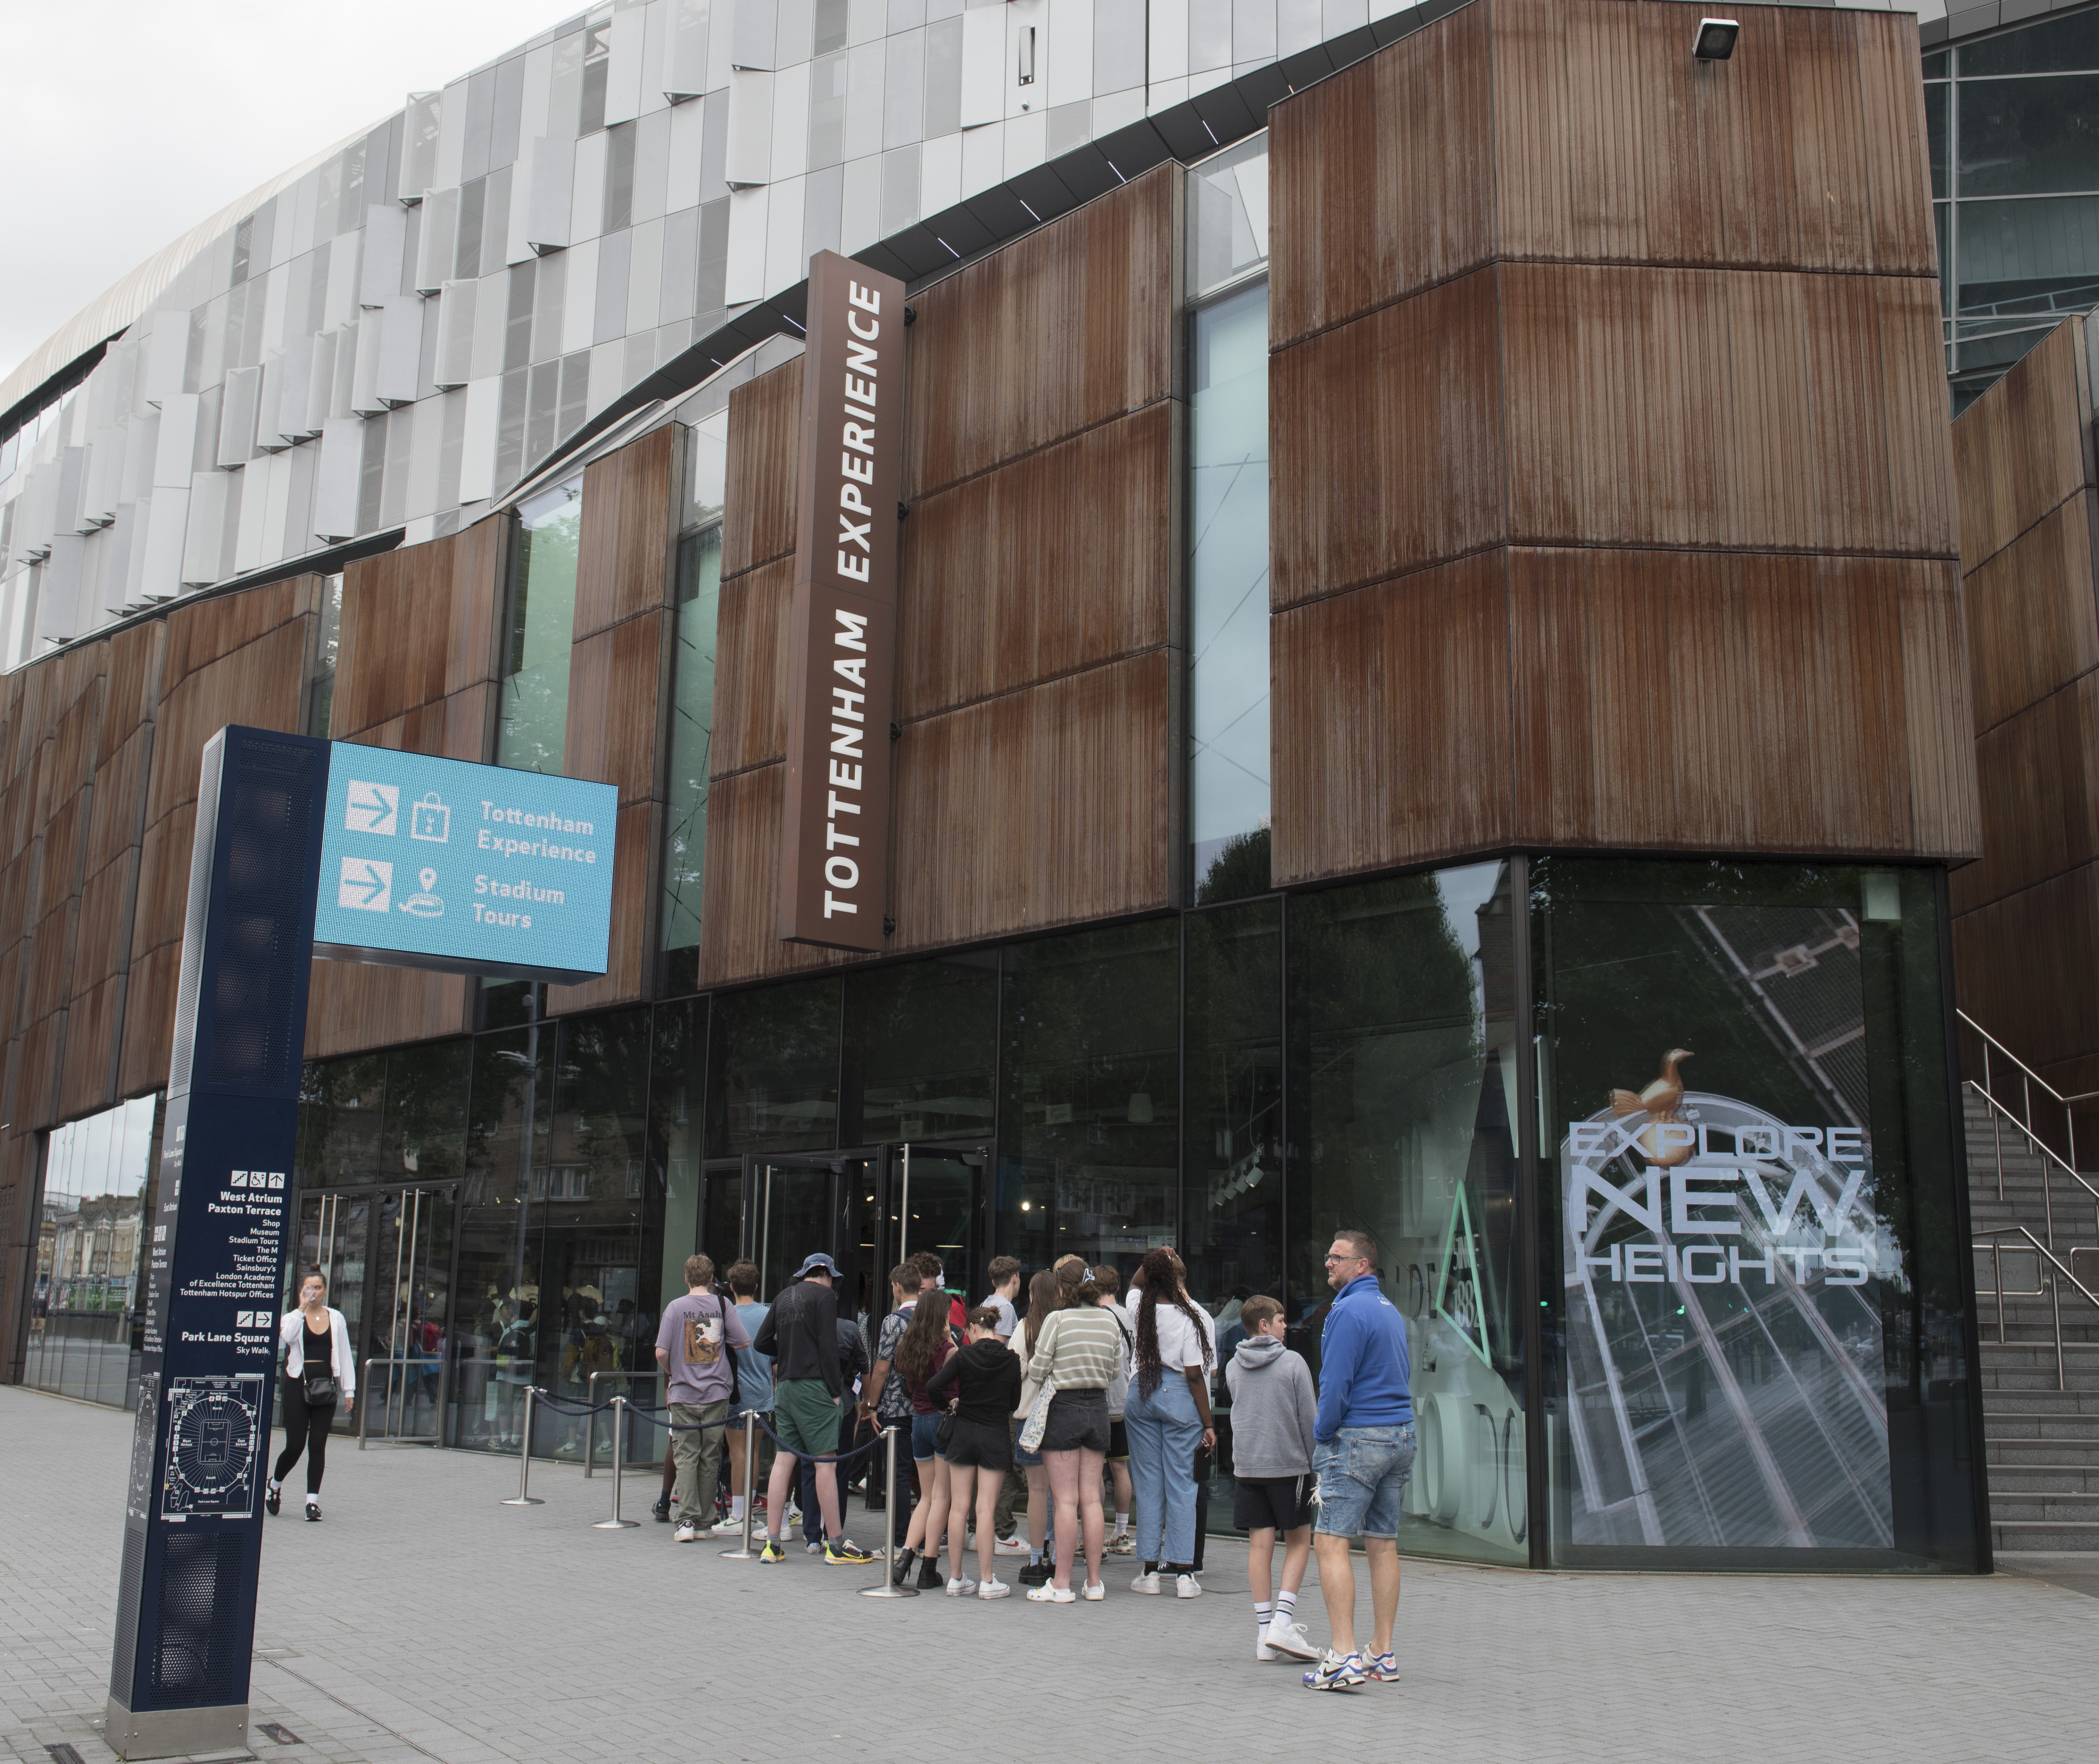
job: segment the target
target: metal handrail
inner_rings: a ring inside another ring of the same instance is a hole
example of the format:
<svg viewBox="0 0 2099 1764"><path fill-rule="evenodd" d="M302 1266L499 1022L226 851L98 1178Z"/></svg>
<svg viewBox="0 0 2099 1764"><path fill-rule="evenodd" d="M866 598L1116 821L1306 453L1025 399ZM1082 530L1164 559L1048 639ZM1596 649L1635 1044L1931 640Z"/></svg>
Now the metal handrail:
<svg viewBox="0 0 2099 1764"><path fill-rule="evenodd" d="M592 1412L585 1416L583 1457L586 1479L593 1476L597 1383L601 1379L664 1379L667 1376L662 1368L593 1370L587 1375L587 1401Z"/></svg>
<svg viewBox="0 0 2099 1764"><path fill-rule="evenodd" d="M2021 1225L1993 1228L1973 1234L1977 1239L1987 1238L1993 1260L1993 1292L1998 1311L2000 1344L2006 1344L2004 1305L2005 1297L2038 1297L2045 1291L2051 1298L2059 1390L2067 1390L2066 1359L2061 1311L2062 1282L2065 1280L2088 1303L2099 1311L2099 1293L2087 1287L2062 1260L2028 1228ZM1996 1239L2012 1236L2024 1238L2027 1247L2055 1271L2057 1278L2029 1294L2022 1290L2007 1294L2002 1285L2001 1261L2004 1247Z"/></svg>
<svg viewBox="0 0 2099 1764"><path fill-rule="evenodd" d="M426 1367L431 1357L426 1354L411 1357L381 1356L367 1359L363 1363L366 1381L359 1393L364 1399L359 1403L359 1450L367 1449L368 1420L371 1405L368 1397L371 1370L376 1366ZM383 1436L382 1443L439 1444L441 1434L425 1436ZM442 1391L441 1387L437 1407L438 1426L442 1427ZM441 1381L442 1362L439 1358Z"/></svg>
<svg viewBox="0 0 2099 1764"><path fill-rule="evenodd" d="M2033 1124L2032 1093L2036 1085L2064 1111L2069 1168L2075 1171L2075 1159L2074 1104L2099 1099L2099 1089L2065 1095L2010 1050L1965 1010L1956 1010L1957 1019L1975 1032L1983 1044L1983 1076L1977 1089L2025 1129L2030 1139L2043 1144ZM1995 1096L1991 1059L1993 1053L2016 1069L2021 1079L2022 1117L2017 1117Z"/></svg>
<svg viewBox="0 0 2099 1764"><path fill-rule="evenodd" d="M2044 1142L2029 1125L2013 1115L2006 1106L1976 1080L1967 1081L1990 1108L2023 1135L2030 1146L2060 1168L2062 1173L2085 1190L2099 1208L2099 1188ZM2001 1140L2000 1143L1998 1165L1998 1192L2000 1199L2004 1199ZM2044 1196L2052 1208L2052 1201L2044 1181Z"/></svg>

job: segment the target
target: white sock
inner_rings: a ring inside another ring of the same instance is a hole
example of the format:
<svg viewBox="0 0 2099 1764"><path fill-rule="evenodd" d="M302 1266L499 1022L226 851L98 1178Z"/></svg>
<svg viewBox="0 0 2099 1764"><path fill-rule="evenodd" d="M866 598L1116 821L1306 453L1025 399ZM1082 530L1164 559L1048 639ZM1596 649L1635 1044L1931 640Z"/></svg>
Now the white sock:
<svg viewBox="0 0 2099 1764"><path fill-rule="evenodd" d="M1294 1611L1298 1595L1294 1592L1286 1590L1278 1593L1276 1602L1276 1614L1286 1625L1294 1622Z"/></svg>
<svg viewBox="0 0 2099 1764"><path fill-rule="evenodd" d="M268 1486L271 1492L275 1493L280 1492L283 1485L280 1480L273 1476L269 1479Z"/></svg>
<svg viewBox="0 0 2099 1764"><path fill-rule="evenodd" d="M1274 1614L1274 1607L1272 1602L1256 1599L1255 1603L1257 1632L1265 1633Z"/></svg>
<svg viewBox="0 0 2099 1764"><path fill-rule="evenodd" d="M1128 1535L1129 1515L1127 1511L1117 1511L1116 1516L1116 1535Z"/></svg>
<svg viewBox="0 0 2099 1764"><path fill-rule="evenodd" d="M732 1496L730 1502L730 1509L729 1516L732 1520L740 1520L743 1516L745 1502L742 1496Z"/></svg>
<svg viewBox="0 0 2099 1764"><path fill-rule="evenodd" d="M316 1492L309 1492L306 1497L306 1504L310 1507L318 1505L318 1496Z"/></svg>

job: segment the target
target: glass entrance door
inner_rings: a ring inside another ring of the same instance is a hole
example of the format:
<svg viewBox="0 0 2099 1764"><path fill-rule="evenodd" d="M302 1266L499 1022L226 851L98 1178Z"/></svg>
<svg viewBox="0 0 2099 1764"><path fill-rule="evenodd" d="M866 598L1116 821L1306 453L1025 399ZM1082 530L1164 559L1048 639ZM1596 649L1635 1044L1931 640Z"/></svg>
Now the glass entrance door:
<svg viewBox="0 0 2099 1764"><path fill-rule="evenodd" d="M342 1313L353 1351L361 1358L366 1296L371 1197L325 1192L301 1199L297 1255L289 1272L284 1308L287 1312L296 1305L298 1285L309 1269L319 1269L328 1283L328 1304ZM333 1425L338 1432L354 1427L354 1410L340 1406Z"/></svg>
<svg viewBox="0 0 2099 1764"><path fill-rule="evenodd" d="M447 1188L384 1190L367 1202L367 1275L359 1319L345 1312L358 1360L359 1402L369 1409L363 1427L367 1437L438 1443L447 1376L447 1343L451 1310L454 1190Z"/></svg>
<svg viewBox="0 0 2099 1764"><path fill-rule="evenodd" d="M905 1144L891 1148L892 1179L888 1240L894 1247L886 1262L890 1267L924 1251L940 1256L944 1286L970 1304L984 1295L987 1235L987 1174L993 1167L989 1144Z"/></svg>

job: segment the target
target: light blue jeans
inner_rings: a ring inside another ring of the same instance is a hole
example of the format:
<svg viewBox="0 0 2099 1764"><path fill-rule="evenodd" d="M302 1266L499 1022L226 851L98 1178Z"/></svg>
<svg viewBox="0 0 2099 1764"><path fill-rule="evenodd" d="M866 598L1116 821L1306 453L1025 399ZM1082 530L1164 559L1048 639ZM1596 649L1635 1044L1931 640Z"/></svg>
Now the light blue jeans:
<svg viewBox="0 0 2099 1764"><path fill-rule="evenodd" d="M1129 1388L1124 1416L1133 1489L1135 1553L1139 1560L1187 1564L1195 1559L1195 1495L1193 1463L1203 1431L1193 1395L1184 1377L1170 1368L1164 1373L1159 1389L1146 1399L1133 1380Z"/></svg>

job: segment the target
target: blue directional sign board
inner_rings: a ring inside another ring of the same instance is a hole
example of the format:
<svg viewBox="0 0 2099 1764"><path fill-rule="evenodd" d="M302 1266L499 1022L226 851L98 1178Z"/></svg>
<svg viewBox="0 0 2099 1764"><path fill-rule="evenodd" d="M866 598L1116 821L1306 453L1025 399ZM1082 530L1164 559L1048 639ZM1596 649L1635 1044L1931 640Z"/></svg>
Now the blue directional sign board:
<svg viewBox="0 0 2099 1764"><path fill-rule="evenodd" d="M618 795L613 786L350 744L332 744L315 935L317 955L458 971L574 981L607 970Z"/></svg>
<svg viewBox="0 0 2099 1764"><path fill-rule="evenodd" d="M607 969L617 793L609 786L229 725L203 751L169 1074L104 1738L124 1760L246 1750L253 1635L284 1268L297 1226L296 1149L310 974L315 955L473 973L576 981Z"/></svg>

